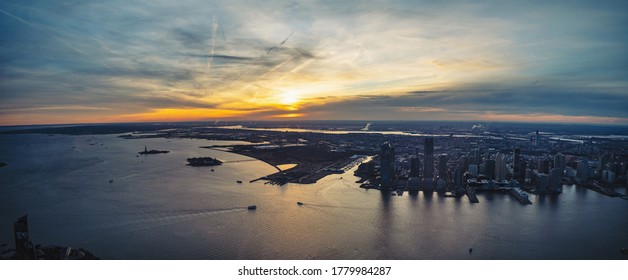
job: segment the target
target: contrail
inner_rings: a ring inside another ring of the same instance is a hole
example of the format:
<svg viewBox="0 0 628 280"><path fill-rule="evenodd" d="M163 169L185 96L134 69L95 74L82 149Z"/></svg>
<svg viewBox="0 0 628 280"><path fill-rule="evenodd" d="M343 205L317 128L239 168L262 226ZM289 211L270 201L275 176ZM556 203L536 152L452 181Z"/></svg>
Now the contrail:
<svg viewBox="0 0 628 280"><path fill-rule="evenodd" d="M275 71L284 65L294 60L294 57L292 57L287 59L281 63L273 67L267 71L263 74L259 76L251 82L247 83L246 84L241 90L245 90L251 86L260 87L252 84L262 79L271 73ZM239 73L239 75L230 82L228 86L230 87L231 86L240 80L240 78L243 74L247 74L251 71L249 70L248 70L243 73ZM290 37L294 34L294 30L278 45L280 46L286 43ZM267 50L266 56L274 49L278 48L276 47L272 47ZM257 59L260 61L261 57Z"/></svg>
<svg viewBox="0 0 628 280"><path fill-rule="evenodd" d="M215 38L217 34L218 27L218 23L215 17L213 15L212 18L211 32L210 45L210 51L209 56L207 62L207 70L209 70L213 61L214 56L215 52Z"/></svg>
<svg viewBox="0 0 628 280"><path fill-rule="evenodd" d="M280 43L280 45L283 45L285 42L286 44L286 42L294 33L294 31L292 31L287 38Z"/></svg>
<svg viewBox="0 0 628 280"><path fill-rule="evenodd" d="M286 43L290 37L294 34L294 31L292 31L288 36L288 37L281 42L278 46L280 46ZM266 54L268 55L272 50L277 49L278 49L278 47L274 47L274 46L268 49Z"/></svg>
<svg viewBox="0 0 628 280"><path fill-rule="evenodd" d="M49 29L30 22L12 14L0 8L0 12L25 24L39 30L45 30L52 34L55 39L59 41L67 47L81 54L86 55L83 52L75 48L68 43L64 40L55 35L53 31Z"/></svg>
<svg viewBox="0 0 628 280"><path fill-rule="evenodd" d="M0 12L16 20L33 28L44 31L48 33L55 39L64 45L68 48L82 55L93 57L87 54L80 49L76 48L66 41L58 36L55 31L45 26L44 26L30 22L19 17L0 8ZM111 69L111 67L101 59L98 59L100 63L107 68Z"/></svg>

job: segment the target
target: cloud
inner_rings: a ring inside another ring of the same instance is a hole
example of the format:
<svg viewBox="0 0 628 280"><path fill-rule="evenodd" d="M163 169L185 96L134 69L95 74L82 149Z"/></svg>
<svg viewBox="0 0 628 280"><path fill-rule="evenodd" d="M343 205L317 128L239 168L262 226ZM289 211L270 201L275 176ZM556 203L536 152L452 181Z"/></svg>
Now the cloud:
<svg viewBox="0 0 628 280"><path fill-rule="evenodd" d="M222 112L233 118L284 116L304 118L357 118L361 116L384 118L455 118L465 114L548 115L626 118L628 83L628 35L626 31L628 2L621 1L553 3L509 1L477 1L465 3L422 1L320 1L298 2L274 1L180 1L57 1L3 2L0 7L0 107L6 120L18 120L18 112L36 111L40 108L67 108L63 115L57 110L39 110L40 122L50 120L72 122L72 116L85 120L85 108L112 108L110 119L134 116L149 117L159 112L188 109L198 117ZM300 98L293 106L281 106L281 99L288 92ZM98 111L101 119L108 113Z"/></svg>

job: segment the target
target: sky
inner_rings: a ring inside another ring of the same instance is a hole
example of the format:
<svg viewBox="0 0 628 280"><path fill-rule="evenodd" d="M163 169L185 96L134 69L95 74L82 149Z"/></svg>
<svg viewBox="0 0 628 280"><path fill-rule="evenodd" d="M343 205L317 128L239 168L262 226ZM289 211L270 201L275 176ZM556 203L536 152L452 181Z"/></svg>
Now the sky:
<svg viewBox="0 0 628 280"><path fill-rule="evenodd" d="M611 124L628 125L628 1L207 1L115 1L64 0L48 1L0 1L0 125L166 121L274 120L458 120Z"/></svg>

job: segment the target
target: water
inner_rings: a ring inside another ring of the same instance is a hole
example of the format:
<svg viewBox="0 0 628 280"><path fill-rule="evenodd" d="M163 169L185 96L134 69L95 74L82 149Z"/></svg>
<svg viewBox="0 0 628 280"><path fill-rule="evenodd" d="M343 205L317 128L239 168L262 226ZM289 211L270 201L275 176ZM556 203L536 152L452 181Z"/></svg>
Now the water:
<svg viewBox="0 0 628 280"><path fill-rule="evenodd" d="M209 127L211 128L232 129L239 130L268 131L292 133L311 133L334 134L372 134L397 135L423 137L445 137L447 136L465 138L481 138L502 139L504 138L490 135L459 134L431 134L416 132L390 131L353 130L332 130L316 129L294 128L283 127L275 128L257 128L247 127L240 125L231 126Z"/></svg>
<svg viewBox="0 0 628 280"><path fill-rule="evenodd" d="M228 142L185 139L122 139L112 135L85 136L1 135L0 140L0 160L9 164L0 169L0 243L13 244L12 223L20 216L28 213L31 237L36 243L84 247L103 259L626 259L618 251L628 245L628 200L607 197L577 186L565 186L561 196L530 196L533 204L523 206L508 194L478 194L480 204L471 204L467 198L446 198L433 194L390 196L375 190L359 189L351 170L344 174L329 176L312 185L289 184L279 187L249 181L277 171L274 167L260 161L243 161L210 168L185 166L187 157L211 156L227 162L251 158L223 151L198 148L202 146L224 144ZM170 153L135 157L146 145L149 149L170 150ZM255 212L245 208L252 204L259 206Z"/></svg>

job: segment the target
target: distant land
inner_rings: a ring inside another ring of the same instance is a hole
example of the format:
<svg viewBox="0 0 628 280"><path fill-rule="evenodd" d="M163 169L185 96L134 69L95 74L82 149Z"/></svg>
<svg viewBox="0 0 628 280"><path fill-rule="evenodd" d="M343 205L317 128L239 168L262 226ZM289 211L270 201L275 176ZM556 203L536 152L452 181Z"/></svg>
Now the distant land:
<svg viewBox="0 0 628 280"><path fill-rule="evenodd" d="M493 122L471 121L417 121L409 120L387 121L351 120L305 120L303 121L222 121L218 123L214 122L176 122L166 123L162 122L130 123L82 124L56 125L0 126L0 134L57 134L78 135L101 134L113 134L133 132L165 131L169 129L202 127L217 128L228 126L240 125L252 128L291 128L314 129L351 130L360 130L370 123L369 131L409 131L419 129L424 132L443 130L459 130L470 131L475 126L479 125L490 128L494 132L514 133L525 131L550 129L565 134L597 135L601 134L616 135L628 135L628 126L599 124L600 125L587 124L537 123Z"/></svg>

